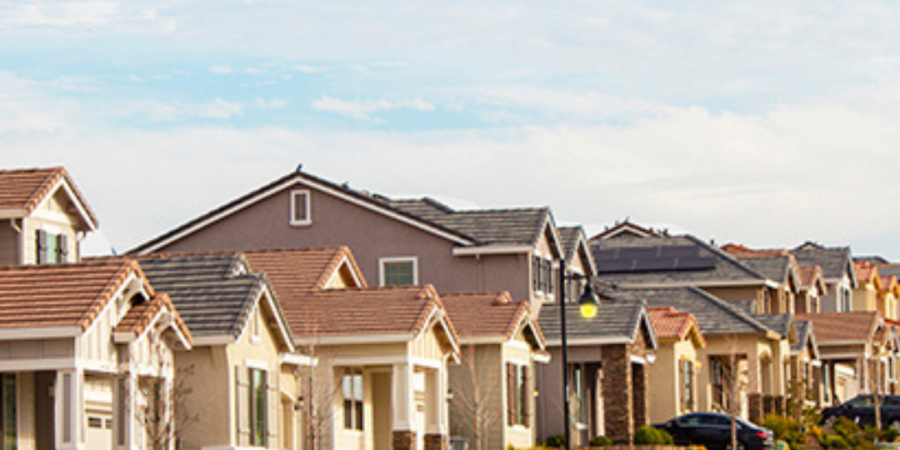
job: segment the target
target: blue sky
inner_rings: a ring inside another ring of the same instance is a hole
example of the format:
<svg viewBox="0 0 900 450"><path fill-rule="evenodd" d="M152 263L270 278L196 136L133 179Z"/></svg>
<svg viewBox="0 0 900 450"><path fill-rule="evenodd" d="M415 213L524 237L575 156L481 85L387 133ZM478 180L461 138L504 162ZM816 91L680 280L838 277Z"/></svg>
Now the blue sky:
<svg viewBox="0 0 900 450"><path fill-rule="evenodd" d="M722 242L737 241L756 246L791 246L809 239L832 245L852 245L857 254L881 253L900 259L897 171L900 155L900 5L886 1L615 2L611 1L369 1L225 0L74 1L0 0L0 162L13 167L61 164L69 168L99 214L104 235L121 251L291 170L301 163L313 174L392 195L429 195L482 206L551 205L560 223L584 223L591 232L626 217L647 225L672 227Z"/></svg>

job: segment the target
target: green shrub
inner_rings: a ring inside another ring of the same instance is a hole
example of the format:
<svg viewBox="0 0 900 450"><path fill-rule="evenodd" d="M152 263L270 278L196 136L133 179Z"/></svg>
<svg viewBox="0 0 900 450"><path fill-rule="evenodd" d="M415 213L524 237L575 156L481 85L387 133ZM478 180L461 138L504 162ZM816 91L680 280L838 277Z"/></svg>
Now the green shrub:
<svg viewBox="0 0 900 450"><path fill-rule="evenodd" d="M670 434L665 431L649 426L641 426L635 433L633 441L634 445L673 445L674 440Z"/></svg>
<svg viewBox="0 0 900 450"><path fill-rule="evenodd" d="M836 421L833 427L834 432L845 440L846 442L851 443L858 438L856 436L862 433L862 429L853 421L845 417L839 417Z"/></svg>
<svg viewBox="0 0 900 450"><path fill-rule="evenodd" d="M566 448L566 441L564 435L554 435L548 437L544 442L544 446L552 448Z"/></svg>
<svg viewBox="0 0 900 450"><path fill-rule="evenodd" d="M827 434L823 436L823 440L821 443L823 447L830 449L834 448L839 449L847 449L851 447L846 440L842 436L836 435Z"/></svg>
<svg viewBox="0 0 900 450"><path fill-rule="evenodd" d="M799 431L799 424L794 420L790 418L773 414L767 414L763 421L762 426L773 431L775 439L779 439L789 441L784 437L790 432L795 431Z"/></svg>
<svg viewBox="0 0 900 450"><path fill-rule="evenodd" d="M613 441L607 437L602 435L595 437L589 441L589 447L602 447L611 446L613 443Z"/></svg>
<svg viewBox="0 0 900 450"><path fill-rule="evenodd" d="M889 427L881 431L881 440L887 442L895 442L900 436L900 430L892 427Z"/></svg>

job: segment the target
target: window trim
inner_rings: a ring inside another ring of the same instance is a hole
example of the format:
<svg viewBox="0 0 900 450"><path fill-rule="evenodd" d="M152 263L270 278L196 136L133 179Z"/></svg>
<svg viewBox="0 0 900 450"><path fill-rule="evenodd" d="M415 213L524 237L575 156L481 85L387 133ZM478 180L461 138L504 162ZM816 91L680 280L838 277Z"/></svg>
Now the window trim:
<svg viewBox="0 0 900 450"><path fill-rule="evenodd" d="M352 368L341 375L342 418L344 432L361 433L365 431L365 389L364 372L359 368ZM344 384L349 377L351 398L347 398L344 392ZM357 381L359 385L361 397L356 399L352 394L355 390ZM349 417L350 427L348 427L348 419ZM350 408L348 411L348 401Z"/></svg>
<svg viewBox="0 0 900 450"><path fill-rule="evenodd" d="M311 195L309 190L292 190L290 193L290 226L306 226L311 225L312 221L311 216ZM297 205L296 197L303 194L306 198L306 203L305 220L297 220L296 203Z"/></svg>
<svg viewBox="0 0 900 450"><path fill-rule="evenodd" d="M247 363L248 381L248 391L249 397L248 404L249 442L251 446L262 447L267 447L269 443L268 428L269 430L269 410L268 393L269 389L268 380L269 375L267 370L255 367ZM258 398L255 389L255 381L254 374L259 373L261 377L261 383L262 393ZM262 442L258 443L256 438L259 431L260 420L262 428ZM257 415L259 404L253 400L260 401L263 405L261 417Z"/></svg>
<svg viewBox="0 0 900 450"><path fill-rule="evenodd" d="M379 258L379 286L383 287L387 286L385 282L386 280L386 276L385 265L392 263L405 263L412 262L412 286L419 286L419 279L418 256L401 256L399 257L389 257Z"/></svg>

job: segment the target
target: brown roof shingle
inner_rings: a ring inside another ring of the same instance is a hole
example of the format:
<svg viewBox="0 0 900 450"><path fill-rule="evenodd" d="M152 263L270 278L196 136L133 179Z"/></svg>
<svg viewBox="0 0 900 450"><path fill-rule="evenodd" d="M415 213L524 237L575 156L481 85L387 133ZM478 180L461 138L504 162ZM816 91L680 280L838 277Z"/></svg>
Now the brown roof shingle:
<svg viewBox="0 0 900 450"><path fill-rule="evenodd" d="M366 283L349 249L345 246L298 249L279 249L243 251L245 256L253 272L264 272L272 283L277 295L281 291L303 291L320 289L324 288L330 277L345 258L349 263L364 288Z"/></svg>
<svg viewBox="0 0 900 450"><path fill-rule="evenodd" d="M124 258L109 258L74 264L10 266L0 268L0 328L22 328L64 326L77 326L84 330L88 327L130 275L135 274L141 278L148 293L155 295L137 263L133 260Z"/></svg>
<svg viewBox="0 0 900 450"><path fill-rule="evenodd" d="M802 314L794 314L794 321L811 321L816 332L816 339L821 344L827 344L831 342L846 341L867 341L871 339L879 324L878 311L859 311L855 312L837 312Z"/></svg>
<svg viewBox="0 0 900 450"><path fill-rule="evenodd" d="M63 167L54 167L50 168L17 169L9 170L0 170L0 209L23 209L30 214L43 200L60 179L65 179L74 194L83 207L91 222L92 226L96 228L98 224L96 217L73 182L68 173Z"/></svg>
<svg viewBox="0 0 900 450"><path fill-rule="evenodd" d="M419 286L336 289L313 291L295 291L287 295L277 294L294 336L303 339L314 339L319 337L410 334L418 334L427 324L428 319L435 308L443 309L442 301L432 285ZM459 339L449 319L447 323L454 342Z"/></svg>
<svg viewBox="0 0 900 450"><path fill-rule="evenodd" d="M164 293L160 293L151 299L132 306L116 327L116 331L125 331L134 333L136 335L142 334L152 322L159 312L165 309L171 312L176 326L185 338L190 343L192 338L189 330L175 308L168 294Z"/></svg>
<svg viewBox="0 0 900 450"><path fill-rule="evenodd" d="M480 337L501 336L506 339L513 338L523 318L530 314L529 301L514 301L507 291L492 293L464 293L446 294L441 297L443 303L458 332L461 337ZM536 337L543 346L544 339L537 322L533 321Z"/></svg>

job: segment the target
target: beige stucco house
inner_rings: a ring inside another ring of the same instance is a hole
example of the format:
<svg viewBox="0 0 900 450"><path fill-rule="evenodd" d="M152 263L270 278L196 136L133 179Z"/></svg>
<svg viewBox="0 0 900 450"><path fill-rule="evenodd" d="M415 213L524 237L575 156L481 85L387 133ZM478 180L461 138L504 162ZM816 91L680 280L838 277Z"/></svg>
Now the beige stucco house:
<svg viewBox="0 0 900 450"><path fill-rule="evenodd" d="M650 410L650 422L660 423L682 414L698 411L698 373L704 367L699 354L706 346L706 341L695 318L692 314L680 312L672 307L650 307L649 313L658 344L655 362L649 366L648 381L652 388L652 406Z"/></svg>
<svg viewBox="0 0 900 450"><path fill-rule="evenodd" d="M78 242L88 233L97 229L98 221L66 171L60 167L41 169L0 170L0 265L69 262L78 262L80 258Z"/></svg>
<svg viewBox="0 0 900 450"><path fill-rule="evenodd" d="M296 450L302 448L300 418L294 411L298 405L293 378L284 379L282 373L310 365L312 359L294 352L293 339L282 311L265 276L251 271L245 256L237 251L223 253L150 255L139 258L151 284L171 295L172 301L183 314L184 321L194 337L194 348L189 352L176 352L175 359L180 384L189 394L182 398L179 405L183 416L192 418L179 424L180 446L192 449L243 449L260 448Z"/></svg>
<svg viewBox="0 0 900 450"><path fill-rule="evenodd" d="M306 249L278 249L246 252L252 270L267 273L293 334L295 346L317 361L316 366L301 368L294 373L308 448L325 449L434 450L447 448L449 438L448 387L448 364L458 362L459 353L458 338L438 293L432 285L369 288L353 256L345 246Z"/></svg>
<svg viewBox="0 0 900 450"><path fill-rule="evenodd" d="M461 352L460 363L449 367L450 405L450 433L453 440L464 440L471 450L515 447L520 448L530 447L535 443L536 430L534 365L548 362L543 334L531 315L531 309L525 301L514 302L507 292L494 293L448 294L442 296L442 301L458 332Z"/></svg>
<svg viewBox="0 0 900 450"><path fill-rule="evenodd" d="M107 259L80 263L9 266L0 268L0 414L0 446L7 448L46 450L57 449L147 449L159 435L158 423L169 423L171 402L150 402L151 387L165 399L172 388L174 378L173 351L191 349L191 335L166 295L155 291L136 262L128 259Z"/></svg>

